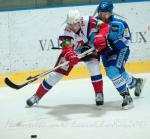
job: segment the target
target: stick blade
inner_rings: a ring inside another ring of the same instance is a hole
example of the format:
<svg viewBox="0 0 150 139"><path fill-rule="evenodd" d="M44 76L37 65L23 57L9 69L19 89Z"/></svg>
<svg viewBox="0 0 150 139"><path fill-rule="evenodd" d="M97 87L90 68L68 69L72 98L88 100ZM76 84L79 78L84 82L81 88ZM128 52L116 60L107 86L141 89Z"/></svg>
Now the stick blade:
<svg viewBox="0 0 150 139"><path fill-rule="evenodd" d="M14 89L19 89L23 87L22 85L17 85L12 82L7 76L4 80L6 84L10 87Z"/></svg>

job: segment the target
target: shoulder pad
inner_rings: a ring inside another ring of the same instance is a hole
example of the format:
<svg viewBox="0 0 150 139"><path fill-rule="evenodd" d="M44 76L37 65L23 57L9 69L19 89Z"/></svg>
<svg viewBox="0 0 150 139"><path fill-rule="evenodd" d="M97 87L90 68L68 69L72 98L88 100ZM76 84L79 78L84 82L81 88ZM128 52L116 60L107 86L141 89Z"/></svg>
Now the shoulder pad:
<svg viewBox="0 0 150 139"><path fill-rule="evenodd" d="M109 38L113 40L115 40L121 37L121 35L122 37L125 29L125 28L123 23L118 21L112 21L110 24L110 31Z"/></svg>

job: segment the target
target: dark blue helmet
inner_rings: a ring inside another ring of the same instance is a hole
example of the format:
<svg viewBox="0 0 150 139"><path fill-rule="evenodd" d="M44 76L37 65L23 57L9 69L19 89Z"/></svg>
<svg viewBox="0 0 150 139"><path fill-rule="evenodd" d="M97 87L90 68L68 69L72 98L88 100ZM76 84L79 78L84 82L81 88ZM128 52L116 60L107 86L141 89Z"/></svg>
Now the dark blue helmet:
<svg viewBox="0 0 150 139"><path fill-rule="evenodd" d="M102 1L101 3L100 1L98 8L98 12L108 12L112 13L113 7L113 3L111 2L106 1Z"/></svg>

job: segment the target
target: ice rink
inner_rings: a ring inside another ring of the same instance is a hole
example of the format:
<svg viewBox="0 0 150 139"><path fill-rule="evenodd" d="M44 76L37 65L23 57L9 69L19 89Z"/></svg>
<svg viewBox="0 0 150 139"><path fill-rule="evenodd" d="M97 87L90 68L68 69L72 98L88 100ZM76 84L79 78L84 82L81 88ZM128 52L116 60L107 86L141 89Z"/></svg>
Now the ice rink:
<svg viewBox="0 0 150 139"><path fill-rule="evenodd" d="M122 110L121 108L122 98L115 89L111 83L108 78L104 77L104 91L105 103L102 109L97 109L95 105L95 98L93 89L89 79L84 79L61 81L41 100L39 104L31 108L26 108L26 100L33 94L34 94L38 86L38 84L29 85L19 90L14 90L10 88L6 87L0 88L0 139L31 139L31 135L37 135L37 139L150 139L150 96L149 92L150 88L150 74L146 73L144 74L135 74L136 77L143 77L147 79L147 81L143 89L143 92L140 98L136 98L134 95L134 90L129 91L133 97L134 101L134 108L127 110Z"/></svg>

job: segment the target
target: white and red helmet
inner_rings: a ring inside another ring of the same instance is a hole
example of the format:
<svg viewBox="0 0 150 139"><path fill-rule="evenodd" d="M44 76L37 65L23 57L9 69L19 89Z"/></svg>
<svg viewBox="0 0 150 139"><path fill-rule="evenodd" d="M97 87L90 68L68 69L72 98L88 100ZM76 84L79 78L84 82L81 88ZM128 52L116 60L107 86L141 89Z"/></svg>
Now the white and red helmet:
<svg viewBox="0 0 150 139"><path fill-rule="evenodd" d="M77 10L70 10L67 14L67 19L66 20L67 24L73 24L79 22L81 22L81 16L79 11Z"/></svg>

